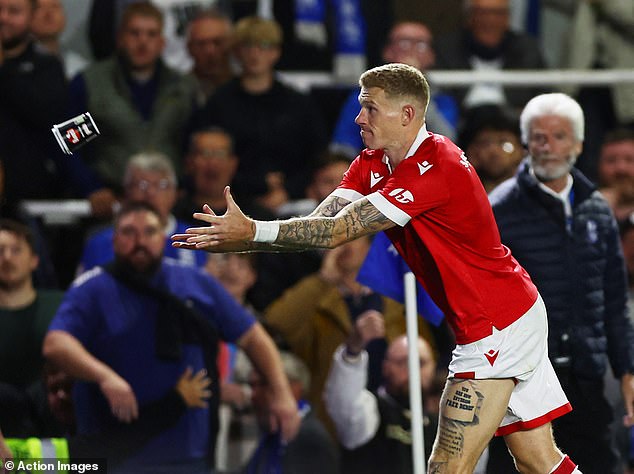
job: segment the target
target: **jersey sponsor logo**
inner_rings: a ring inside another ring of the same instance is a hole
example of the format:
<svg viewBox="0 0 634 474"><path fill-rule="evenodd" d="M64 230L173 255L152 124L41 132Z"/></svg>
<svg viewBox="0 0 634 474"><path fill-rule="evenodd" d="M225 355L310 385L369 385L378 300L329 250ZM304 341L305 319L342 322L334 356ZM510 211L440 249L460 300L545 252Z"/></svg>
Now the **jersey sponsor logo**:
<svg viewBox="0 0 634 474"><path fill-rule="evenodd" d="M497 351L493 351L492 349L483 355L487 358L487 359L491 366L493 366L499 354L499 350Z"/></svg>
<svg viewBox="0 0 634 474"><path fill-rule="evenodd" d="M389 197L390 196L394 197L396 201L403 204L407 204L413 202L414 198L411 192L402 188L396 188L389 193Z"/></svg>
<svg viewBox="0 0 634 474"><path fill-rule="evenodd" d="M464 152L461 155L460 159L460 163L470 172L471 172L471 166Z"/></svg>
<svg viewBox="0 0 634 474"><path fill-rule="evenodd" d="M381 181L384 177L379 172L375 172L371 171L370 176L370 187L372 188Z"/></svg>
<svg viewBox="0 0 634 474"><path fill-rule="evenodd" d="M422 175L427 172L427 171L433 167L433 164L431 164L427 161L423 161L422 163L417 163L420 173L420 175Z"/></svg>

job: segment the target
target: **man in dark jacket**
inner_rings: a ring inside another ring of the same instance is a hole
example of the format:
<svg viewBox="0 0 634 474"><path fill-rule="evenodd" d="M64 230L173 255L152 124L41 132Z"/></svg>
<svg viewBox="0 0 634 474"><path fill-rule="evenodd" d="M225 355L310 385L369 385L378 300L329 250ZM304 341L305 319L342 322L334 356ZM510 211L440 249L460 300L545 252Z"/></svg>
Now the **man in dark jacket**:
<svg viewBox="0 0 634 474"><path fill-rule="evenodd" d="M585 473L611 473L616 472L618 460L612 445L609 427L614 412L604 396L603 378L608 359L616 376L620 378L626 413L625 422L630 427L633 421L634 383L634 333L626 314L627 291L623 256L616 222L607 203L587 178L573 166L582 149L584 126L583 112L579 104L566 94L541 94L530 100L522 112L520 122L522 140L527 146L530 156L521 164L517 175L494 189L490 198L503 242L532 277L545 301L549 317L549 355L573 408L572 412L553 422L557 444L579 463L579 469ZM492 447L488 472L510 472L498 464L500 457L496 449Z"/></svg>
<svg viewBox="0 0 634 474"><path fill-rule="evenodd" d="M438 38L434 45L436 56L435 68L442 69L487 71L488 70L510 70L543 69L545 64L539 45L535 39L528 35L512 31L510 24L510 0L465 0L464 5L465 27L459 30ZM495 104L509 106L518 113L526 102L534 95L543 91L543 88L506 88L492 83L478 83L469 88L453 87L444 90L452 95L464 110L483 104Z"/></svg>

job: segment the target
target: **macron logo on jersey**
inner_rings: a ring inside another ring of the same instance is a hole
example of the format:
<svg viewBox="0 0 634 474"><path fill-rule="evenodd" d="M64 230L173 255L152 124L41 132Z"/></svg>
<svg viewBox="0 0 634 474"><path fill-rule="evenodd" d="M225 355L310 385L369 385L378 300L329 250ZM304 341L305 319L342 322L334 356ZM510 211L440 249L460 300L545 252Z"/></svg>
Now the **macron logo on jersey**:
<svg viewBox="0 0 634 474"><path fill-rule="evenodd" d="M427 171L433 167L433 164L431 164L427 161L423 161L422 163L417 163L420 173L420 175L422 175L427 172Z"/></svg>
<svg viewBox="0 0 634 474"><path fill-rule="evenodd" d="M375 172L371 171L370 176L370 187L372 188L378 184L384 177L379 172Z"/></svg>
<svg viewBox="0 0 634 474"><path fill-rule="evenodd" d="M414 198L411 192L402 188L396 188L389 193L389 196L394 196L395 200L402 204L407 204L413 202Z"/></svg>

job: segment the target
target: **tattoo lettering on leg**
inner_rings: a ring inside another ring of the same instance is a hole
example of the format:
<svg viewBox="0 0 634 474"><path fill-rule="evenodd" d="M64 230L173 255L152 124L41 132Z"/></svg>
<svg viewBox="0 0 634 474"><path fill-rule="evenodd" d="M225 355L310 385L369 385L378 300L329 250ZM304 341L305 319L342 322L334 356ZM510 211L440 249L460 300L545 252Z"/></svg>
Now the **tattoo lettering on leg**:
<svg viewBox="0 0 634 474"><path fill-rule="evenodd" d="M477 382L470 380L464 380L450 379L441 398L441 414L438 438L438 447L449 457L461 457L464 447L464 431L469 426L478 425L479 421L478 414L484 398L483 394L476 390Z"/></svg>
<svg viewBox="0 0 634 474"><path fill-rule="evenodd" d="M439 474L446 473L447 471L447 463L445 462L430 462L428 469L429 474Z"/></svg>

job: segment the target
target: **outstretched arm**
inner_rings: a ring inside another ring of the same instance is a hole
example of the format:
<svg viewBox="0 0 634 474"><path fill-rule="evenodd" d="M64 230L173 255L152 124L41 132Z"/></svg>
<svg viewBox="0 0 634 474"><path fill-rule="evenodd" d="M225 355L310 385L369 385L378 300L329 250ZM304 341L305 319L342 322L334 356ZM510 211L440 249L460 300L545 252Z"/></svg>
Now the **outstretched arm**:
<svg viewBox="0 0 634 474"><path fill-rule="evenodd" d="M332 248L365 235L375 233L396 225L381 213L378 209L365 198L343 205L346 201L332 196L322 203L314 213L308 216L281 221L266 222L253 220L244 215L233 199L227 186L225 193L227 204L227 212L222 216L216 216L207 205L204 209L205 213L195 213L193 217L208 223L208 227L199 227L187 229L187 233L172 236L174 246L191 249L202 249L212 252L230 252L268 250L303 250L313 248ZM269 241L262 241L263 235Z"/></svg>
<svg viewBox="0 0 634 474"><path fill-rule="evenodd" d="M47 333L43 345L43 354L45 358L50 359L64 371L76 378L97 383L108 402L113 415L121 421L129 423L138 417L138 406L136 397L130 385L111 368L89 353L79 340L69 333L61 330L52 330Z"/></svg>

